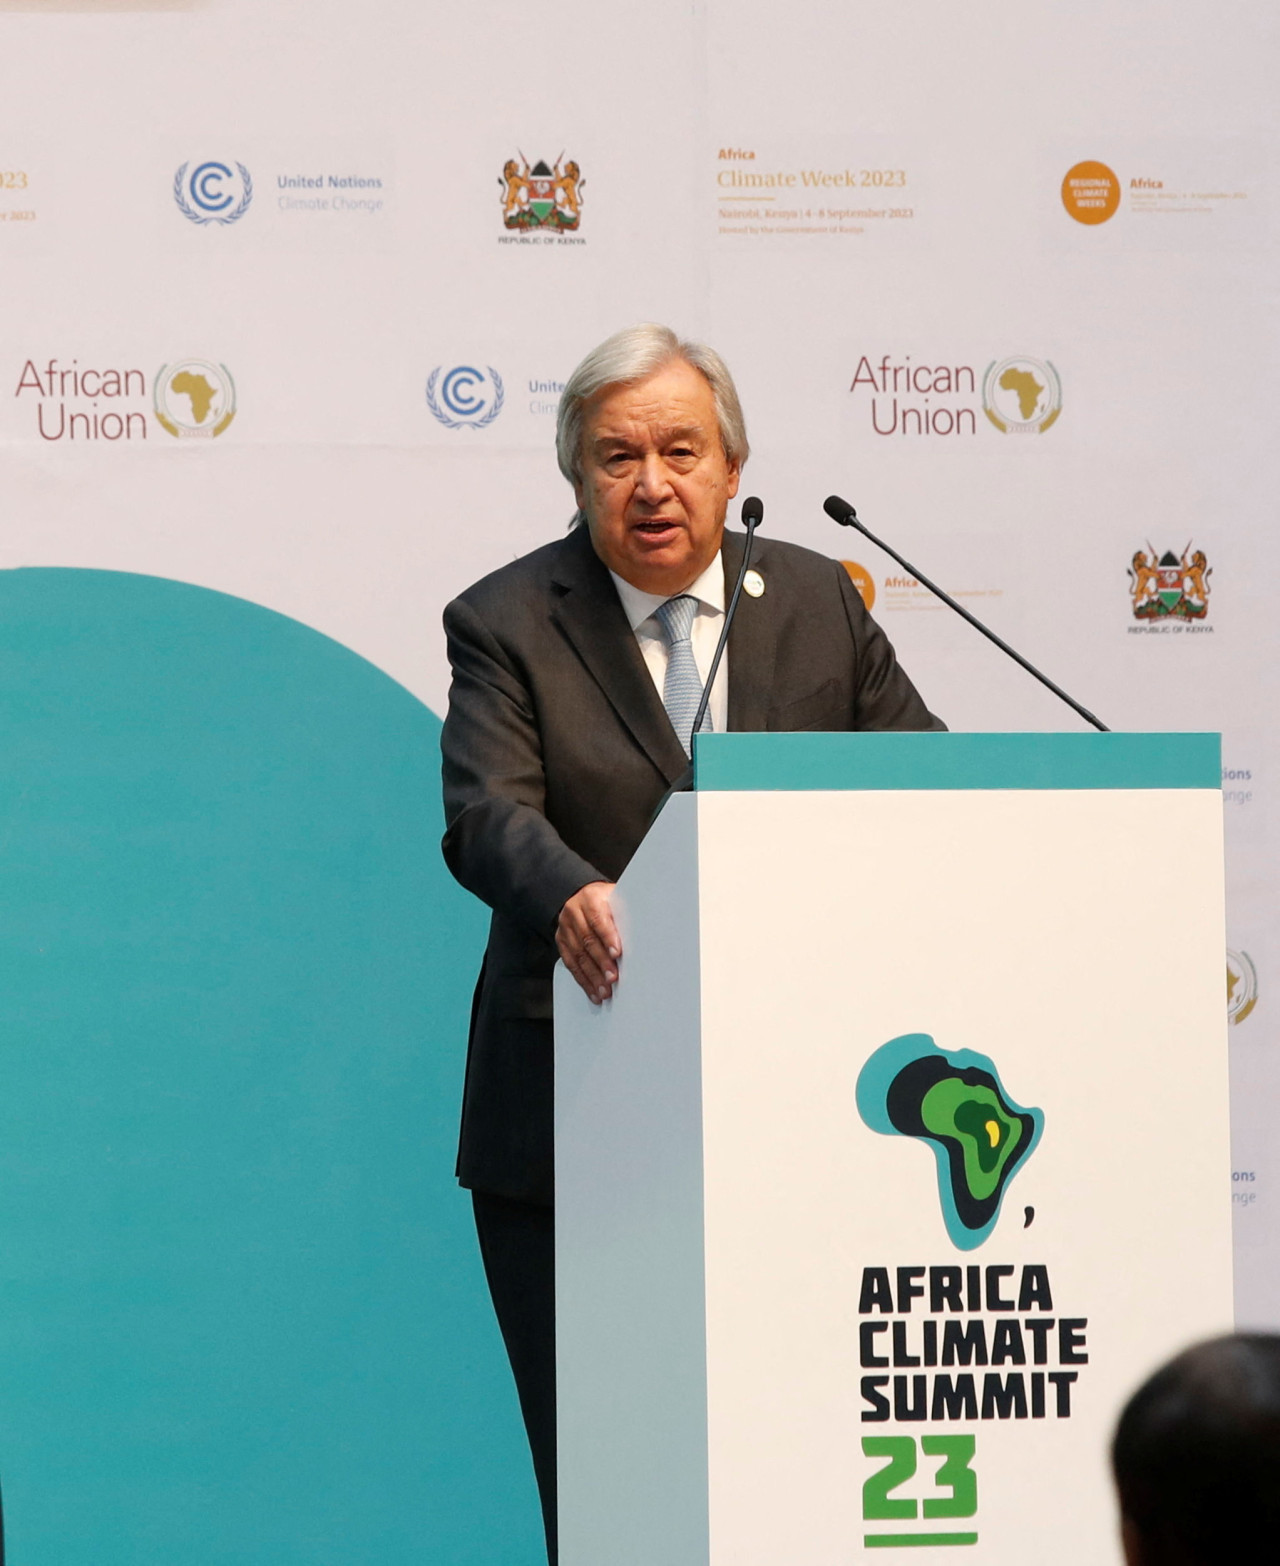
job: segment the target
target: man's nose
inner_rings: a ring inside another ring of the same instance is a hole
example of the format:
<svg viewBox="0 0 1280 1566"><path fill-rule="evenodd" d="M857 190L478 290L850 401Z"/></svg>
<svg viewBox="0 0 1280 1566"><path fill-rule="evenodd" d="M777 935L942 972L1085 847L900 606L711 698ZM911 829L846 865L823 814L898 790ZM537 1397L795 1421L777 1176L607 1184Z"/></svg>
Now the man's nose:
<svg viewBox="0 0 1280 1566"><path fill-rule="evenodd" d="M664 462L658 453L649 453L641 458L637 471L636 488L638 495L648 504L657 504L670 493L669 476Z"/></svg>

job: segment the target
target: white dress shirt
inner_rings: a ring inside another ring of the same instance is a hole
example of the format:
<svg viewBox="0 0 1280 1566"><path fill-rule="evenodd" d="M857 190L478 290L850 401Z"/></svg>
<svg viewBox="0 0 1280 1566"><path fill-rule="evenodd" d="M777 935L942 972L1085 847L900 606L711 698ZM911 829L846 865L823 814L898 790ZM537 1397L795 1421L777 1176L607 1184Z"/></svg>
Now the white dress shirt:
<svg viewBox="0 0 1280 1566"><path fill-rule="evenodd" d="M723 623L725 608L724 569L718 552L710 565L684 592L698 600L691 633L691 640L696 666L705 685ZM621 602L658 693L662 697L668 661L668 647L660 624L654 617L655 612L671 595L656 595L644 592L610 571ZM726 732L729 653L727 647L718 670L709 705L714 732Z"/></svg>

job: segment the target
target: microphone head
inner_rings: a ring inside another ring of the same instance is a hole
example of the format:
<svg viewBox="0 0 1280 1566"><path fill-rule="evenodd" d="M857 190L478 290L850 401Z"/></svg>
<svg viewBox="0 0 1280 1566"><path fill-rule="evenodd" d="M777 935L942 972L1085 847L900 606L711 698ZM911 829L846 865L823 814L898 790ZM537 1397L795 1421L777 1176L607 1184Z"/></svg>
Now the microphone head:
<svg viewBox="0 0 1280 1566"><path fill-rule="evenodd" d="M744 500L741 511L741 519L744 525L759 525L763 518L763 503L757 496L749 496Z"/></svg>
<svg viewBox="0 0 1280 1566"><path fill-rule="evenodd" d="M854 507L837 495L831 495L825 500L823 509L833 520L842 525L849 525L852 520L856 519L856 512Z"/></svg>

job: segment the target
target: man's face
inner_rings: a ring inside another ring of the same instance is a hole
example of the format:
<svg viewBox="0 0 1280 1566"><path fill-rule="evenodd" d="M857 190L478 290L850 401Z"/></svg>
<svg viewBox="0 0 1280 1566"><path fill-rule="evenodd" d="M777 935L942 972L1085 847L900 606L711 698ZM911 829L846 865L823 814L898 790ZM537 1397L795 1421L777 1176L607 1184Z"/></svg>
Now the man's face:
<svg viewBox="0 0 1280 1566"><path fill-rule="evenodd" d="M577 503L585 513L595 552L612 571L643 591L669 596L685 590L709 565L719 550L728 501L738 493L739 465L729 463L723 451L712 389L701 373L683 360L674 360L639 383L606 387L587 401L584 410L582 462L583 478L575 488Z"/></svg>

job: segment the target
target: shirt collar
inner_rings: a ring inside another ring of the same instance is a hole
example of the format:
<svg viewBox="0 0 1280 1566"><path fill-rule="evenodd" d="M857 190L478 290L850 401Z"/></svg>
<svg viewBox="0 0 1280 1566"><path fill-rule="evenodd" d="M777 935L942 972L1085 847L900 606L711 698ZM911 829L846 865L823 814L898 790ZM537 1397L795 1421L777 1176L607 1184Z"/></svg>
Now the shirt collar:
<svg viewBox="0 0 1280 1566"><path fill-rule="evenodd" d="M644 592L610 570L611 576L631 628L635 632L671 595L657 595ZM701 575L684 591L698 601L700 607L722 615L725 607L724 572L721 557L718 551L715 557Z"/></svg>

